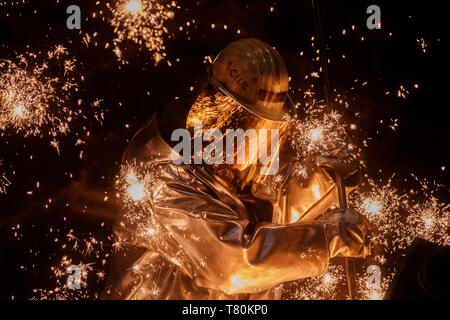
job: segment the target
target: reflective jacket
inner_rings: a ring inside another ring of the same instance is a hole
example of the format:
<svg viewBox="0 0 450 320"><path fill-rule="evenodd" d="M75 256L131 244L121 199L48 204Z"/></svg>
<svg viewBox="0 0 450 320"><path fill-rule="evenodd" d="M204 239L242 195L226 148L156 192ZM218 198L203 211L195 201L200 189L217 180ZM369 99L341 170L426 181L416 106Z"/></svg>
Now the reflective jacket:
<svg viewBox="0 0 450 320"><path fill-rule="evenodd" d="M231 177L236 174L226 169L218 170L200 165L174 164L171 158L173 150L160 134L157 115L135 136L125 154L124 161L138 163L152 171L152 185L147 196L151 198L148 205L137 214L128 208L114 226L118 249L112 261L112 267L104 298L121 299L279 299L285 282L318 275L326 272L329 261L329 246L323 225L314 219L332 205L337 205L337 192L332 179L325 171L318 170L305 182L291 176L289 163L281 164L278 174L269 177L262 183L254 183L249 191L243 192L234 186Z"/></svg>

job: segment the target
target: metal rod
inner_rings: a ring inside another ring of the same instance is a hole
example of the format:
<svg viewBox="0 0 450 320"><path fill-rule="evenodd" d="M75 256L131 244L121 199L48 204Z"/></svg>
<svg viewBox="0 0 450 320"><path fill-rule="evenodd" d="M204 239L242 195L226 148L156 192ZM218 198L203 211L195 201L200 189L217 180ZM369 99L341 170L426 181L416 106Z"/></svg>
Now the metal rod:
<svg viewBox="0 0 450 320"><path fill-rule="evenodd" d="M350 300L354 300L355 296L356 288L355 278L356 273L355 260L354 258L345 258L345 265L346 273L347 283L349 298Z"/></svg>
<svg viewBox="0 0 450 320"><path fill-rule="evenodd" d="M344 182L341 176L341 175L336 172L335 173L336 184L338 192L339 207L342 209L347 209L347 203L345 187Z"/></svg>
<svg viewBox="0 0 450 320"><path fill-rule="evenodd" d="M318 40L322 67L323 81L323 86L327 111L331 112L332 108L330 96L330 89L328 69L327 66L328 62L325 43L323 35L323 28L320 13L319 0L312 0L312 5L316 29L316 35ZM355 260L352 258L345 258L345 265L349 298L352 300L354 299L356 273L355 272ZM339 174L336 171L336 183L338 192L339 204L341 209L347 209L347 202L344 182Z"/></svg>
<svg viewBox="0 0 450 320"><path fill-rule="evenodd" d="M322 66L323 82L323 86L326 105L329 112L332 107L330 97L329 98L330 92L329 77L327 65L328 62L325 43L323 36L323 31L321 18L320 13L320 9L318 0L312 0L312 6L313 10L316 29L316 36L318 40L320 53L320 57Z"/></svg>
<svg viewBox="0 0 450 320"><path fill-rule="evenodd" d="M345 260L345 266L347 283L348 293L350 300L354 300L356 289L356 274L355 259L346 257ZM344 181L339 173L335 172L335 176L339 202L339 207L342 209L347 209L347 201Z"/></svg>

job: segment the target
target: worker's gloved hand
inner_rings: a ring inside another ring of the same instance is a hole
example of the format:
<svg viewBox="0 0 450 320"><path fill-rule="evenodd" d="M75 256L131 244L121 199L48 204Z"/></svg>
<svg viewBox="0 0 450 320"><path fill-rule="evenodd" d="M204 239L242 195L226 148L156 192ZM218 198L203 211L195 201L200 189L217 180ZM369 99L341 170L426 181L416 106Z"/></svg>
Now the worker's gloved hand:
<svg viewBox="0 0 450 320"><path fill-rule="evenodd" d="M366 243L366 237L367 231L370 226L366 218L354 211L349 209L336 209L319 218L318 220L325 228L328 241L330 254L330 259L337 256L342 257L364 258L370 254L370 249Z"/></svg>

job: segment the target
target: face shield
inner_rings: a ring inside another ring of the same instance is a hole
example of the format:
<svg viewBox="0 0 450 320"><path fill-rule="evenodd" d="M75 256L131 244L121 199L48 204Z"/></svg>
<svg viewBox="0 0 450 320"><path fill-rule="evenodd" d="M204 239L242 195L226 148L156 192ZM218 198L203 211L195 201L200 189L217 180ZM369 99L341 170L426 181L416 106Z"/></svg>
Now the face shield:
<svg viewBox="0 0 450 320"><path fill-rule="evenodd" d="M253 182L261 182L268 176L276 174L279 166L279 149L288 123L268 120L254 114L243 108L235 101L221 92L214 90L209 90L200 94L191 108L187 120L186 127L191 133L191 137L201 134L203 139L202 148L202 154L204 162L212 166L214 171L226 176L227 180L233 180L234 185L243 188ZM212 143L216 148L211 147Z"/></svg>

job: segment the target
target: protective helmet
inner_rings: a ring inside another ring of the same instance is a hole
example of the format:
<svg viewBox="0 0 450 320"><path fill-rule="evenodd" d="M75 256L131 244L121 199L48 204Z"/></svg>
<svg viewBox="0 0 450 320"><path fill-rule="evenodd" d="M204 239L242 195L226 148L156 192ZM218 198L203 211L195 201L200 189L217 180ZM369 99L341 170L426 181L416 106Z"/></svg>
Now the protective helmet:
<svg viewBox="0 0 450 320"><path fill-rule="evenodd" d="M239 103L242 107L255 114L266 119L277 121L286 121L288 116L293 116L293 103L288 94L289 82L287 69L284 62L278 52L265 42L255 39L249 38L239 40L231 43L222 50L208 68L208 73L209 81L227 95Z"/></svg>

